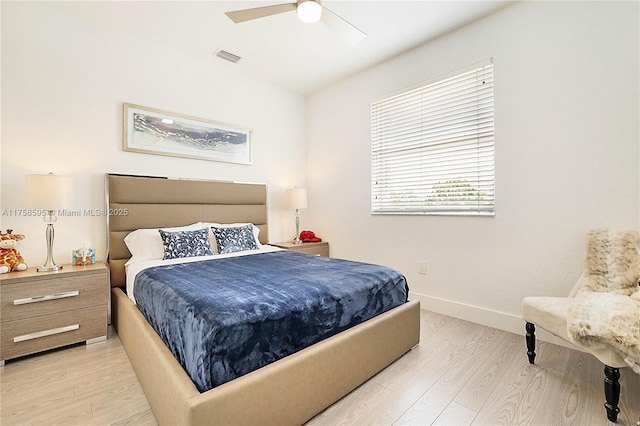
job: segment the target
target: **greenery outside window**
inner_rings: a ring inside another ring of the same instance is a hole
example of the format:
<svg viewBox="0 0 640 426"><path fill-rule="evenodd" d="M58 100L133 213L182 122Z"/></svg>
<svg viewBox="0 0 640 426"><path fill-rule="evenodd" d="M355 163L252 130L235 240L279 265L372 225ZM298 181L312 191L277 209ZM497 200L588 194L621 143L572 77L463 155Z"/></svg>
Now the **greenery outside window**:
<svg viewBox="0 0 640 426"><path fill-rule="evenodd" d="M495 187L493 71L493 63L489 60L410 88L371 103L372 147L372 214L420 214L495 215Z"/></svg>

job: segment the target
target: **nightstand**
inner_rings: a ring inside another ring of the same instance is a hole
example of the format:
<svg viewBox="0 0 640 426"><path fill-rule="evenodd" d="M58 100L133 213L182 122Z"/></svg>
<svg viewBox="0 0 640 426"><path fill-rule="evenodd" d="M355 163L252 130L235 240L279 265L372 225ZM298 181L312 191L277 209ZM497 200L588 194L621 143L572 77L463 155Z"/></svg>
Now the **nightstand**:
<svg viewBox="0 0 640 426"><path fill-rule="evenodd" d="M84 341L92 343L106 339L107 331L107 311L109 291L108 274L106 266L99 262L93 265L83 266L63 265L63 269L55 272L37 272L35 267L25 271L0 274L0 366L5 360Z"/></svg>
<svg viewBox="0 0 640 426"><path fill-rule="evenodd" d="M313 255L329 256L329 246L328 242L307 243L295 244L292 242L280 242L278 243L269 243L272 245L285 249Z"/></svg>

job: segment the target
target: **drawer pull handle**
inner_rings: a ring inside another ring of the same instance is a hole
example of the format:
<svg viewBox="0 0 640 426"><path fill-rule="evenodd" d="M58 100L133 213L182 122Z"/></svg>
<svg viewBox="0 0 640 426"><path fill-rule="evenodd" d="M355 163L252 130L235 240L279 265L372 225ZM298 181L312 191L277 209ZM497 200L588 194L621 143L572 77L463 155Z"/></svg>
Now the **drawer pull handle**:
<svg viewBox="0 0 640 426"><path fill-rule="evenodd" d="M26 304L51 300L61 299L63 298L74 297L79 295L79 290L63 292L48 295L31 297L30 298L18 299L13 301L13 304L16 305Z"/></svg>
<svg viewBox="0 0 640 426"><path fill-rule="evenodd" d="M79 324L72 325L41 331L19 336L14 337L13 340L14 343L30 340L38 338L62 333L79 329Z"/></svg>

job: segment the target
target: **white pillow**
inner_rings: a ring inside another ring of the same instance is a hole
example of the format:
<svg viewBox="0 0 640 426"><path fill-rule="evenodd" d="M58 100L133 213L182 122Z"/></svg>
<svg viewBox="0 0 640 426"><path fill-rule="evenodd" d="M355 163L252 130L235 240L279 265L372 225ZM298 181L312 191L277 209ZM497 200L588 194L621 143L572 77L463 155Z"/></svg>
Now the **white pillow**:
<svg viewBox="0 0 640 426"><path fill-rule="evenodd" d="M202 222L198 222L191 225L179 227L139 229L131 232L123 239L132 256L126 265L136 262L147 260L163 259L164 255L164 247L162 239L159 232L159 229L170 232L196 230L205 228Z"/></svg>
<svg viewBox="0 0 640 426"><path fill-rule="evenodd" d="M217 244L215 238L211 229L212 226L220 228L226 228L244 226L248 225L252 225L254 238L258 249L264 246L260 242L259 237L260 229L255 225L251 223L235 223L229 224L211 223L205 222L201 225L208 227L210 231L211 246L215 252L215 254L220 254L218 253Z"/></svg>

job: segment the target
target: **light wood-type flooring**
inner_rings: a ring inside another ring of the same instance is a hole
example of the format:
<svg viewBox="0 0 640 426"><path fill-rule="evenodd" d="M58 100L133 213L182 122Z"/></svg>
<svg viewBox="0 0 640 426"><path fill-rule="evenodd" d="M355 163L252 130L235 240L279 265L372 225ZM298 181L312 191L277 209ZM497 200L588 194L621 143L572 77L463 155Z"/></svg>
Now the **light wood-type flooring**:
<svg viewBox="0 0 640 426"><path fill-rule="evenodd" d="M421 341L419 346L310 421L309 425L545 425L606 425L603 385L603 365L589 354L538 341L536 365L530 365L527 360L524 337L422 310ZM157 424L117 335L110 329L109 340L91 345L80 345L8 362L0 371L0 425L106 425L110 424L151 425ZM640 418L640 377L626 368L621 370L621 409L617 424L635 426Z"/></svg>

